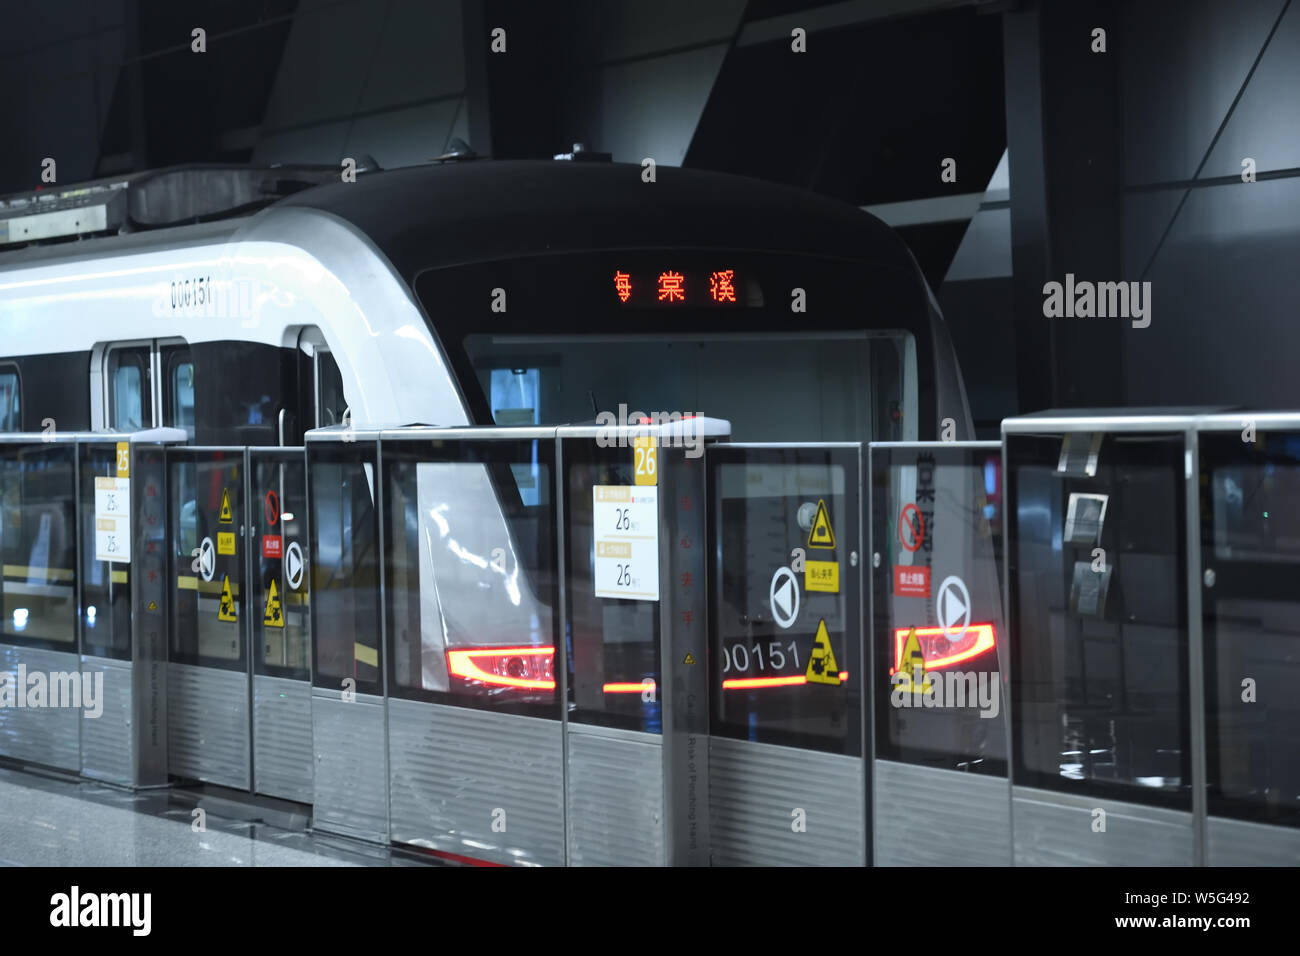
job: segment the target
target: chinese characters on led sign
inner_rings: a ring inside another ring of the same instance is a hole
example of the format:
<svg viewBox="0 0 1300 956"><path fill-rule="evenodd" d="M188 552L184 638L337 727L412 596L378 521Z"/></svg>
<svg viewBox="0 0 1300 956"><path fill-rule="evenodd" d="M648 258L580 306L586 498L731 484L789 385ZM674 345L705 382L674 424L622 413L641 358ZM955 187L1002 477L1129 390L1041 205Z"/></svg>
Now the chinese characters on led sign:
<svg viewBox="0 0 1300 956"><path fill-rule="evenodd" d="M621 303L637 305L739 305L735 269L718 270L709 272L683 272L673 269L666 269L657 273L631 273L616 269L613 275L614 289Z"/></svg>

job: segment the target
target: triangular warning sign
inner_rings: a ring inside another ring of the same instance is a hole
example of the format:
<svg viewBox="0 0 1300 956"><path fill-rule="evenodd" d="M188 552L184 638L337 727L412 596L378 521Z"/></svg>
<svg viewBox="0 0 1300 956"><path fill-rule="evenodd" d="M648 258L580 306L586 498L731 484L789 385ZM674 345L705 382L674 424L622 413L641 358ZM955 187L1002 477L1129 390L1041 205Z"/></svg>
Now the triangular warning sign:
<svg viewBox="0 0 1300 956"><path fill-rule="evenodd" d="M227 622L237 622L237 614L228 574L224 576L219 609L219 620Z"/></svg>
<svg viewBox="0 0 1300 956"><path fill-rule="evenodd" d="M230 502L229 489L223 488L219 517L219 522L225 524L233 523L233 515Z"/></svg>
<svg viewBox="0 0 1300 956"><path fill-rule="evenodd" d="M898 664L897 673L902 676L896 679L895 687L905 693L928 693L931 689L930 680L924 669L924 654L915 627L911 627L903 647Z"/></svg>
<svg viewBox="0 0 1300 956"><path fill-rule="evenodd" d="M156 612L158 609L156 602L151 600L147 606L147 610L151 612Z"/></svg>
<svg viewBox="0 0 1300 956"><path fill-rule="evenodd" d="M284 628L284 622L277 585L273 578L268 591L264 622L266 626Z"/></svg>
<svg viewBox="0 0 1300 956"><path fill-rule="evenodd" d="M683 663L686 665L693 665L696 663L695 659L692 654L689 652L685 655Z"/></svg>
<svg viewBox="0 0 1300 956"><path fill-rule="evenodd" d="M839 670L835 659L824 618L819 623L805 676L809 683L820 683L837 685L841 683Z"/></svg>
<svg viewBox="0 0 1300 956"><path fill-rule="evenodd" d="M835 545L835 539L824 500L819 499L816 516L809 534L808 543L809 548L833 549Z"/></svg>

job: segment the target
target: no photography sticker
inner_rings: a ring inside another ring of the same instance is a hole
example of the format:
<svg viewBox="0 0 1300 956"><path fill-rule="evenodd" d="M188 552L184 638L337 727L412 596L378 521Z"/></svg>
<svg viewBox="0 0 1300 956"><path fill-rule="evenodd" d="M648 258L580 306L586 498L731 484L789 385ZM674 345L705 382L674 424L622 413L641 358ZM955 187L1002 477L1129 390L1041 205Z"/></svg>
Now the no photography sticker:
<svg viewBox="0 0 1300 956"><path fill-rule="evenodd" d="M925 524L924 519L917 505L909 502L902 510L898 524L898 535L903 548L909 552L916 552L923 545L925 530Z"/></svg>

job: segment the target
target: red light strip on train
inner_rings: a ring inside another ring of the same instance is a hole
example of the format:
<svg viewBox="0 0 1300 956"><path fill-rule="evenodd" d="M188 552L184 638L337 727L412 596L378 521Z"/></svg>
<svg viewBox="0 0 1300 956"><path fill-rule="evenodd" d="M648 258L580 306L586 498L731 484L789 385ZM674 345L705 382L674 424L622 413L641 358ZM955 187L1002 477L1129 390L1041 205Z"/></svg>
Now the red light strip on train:
<svg viewBox="0 0 1300 956"><path fill-rule="evenodd" d="M618 682L604 683L603 688L604 693L608 694L631 693L640 693L647 690L653 692L656 688L656 682L648 679L641 682Z"/></svg>
<svg viewBox="0 0 1300 956"><path fill-rule="evenodd" d="M924 659L924 666L927 670L948 666L978 656L997 646L993 624L970 624L957 644L964 643L969 635L975 634L973 643L959 651L951 654ZM896 645L894 657L895 662L889 673L894 674L901 665L903 651L911 628L895 628ZM918 638L933 637L944 635L943 627L919 627L915 629Z"/></svg>
<svg viewBox="0 0 1300 956"><path fill-rule="evenodd" d="M759 678L739 678L723 679L723 689L745 689L802 685L808 683L805 675ZM608 694L623 693L640 693L648 689L653 691L657 688L654 680L645 682L612 682L603 685L603 691ZM840 671L839 676L841 683L846 682L849 676L848 671Z"/></svg>
<svg viewBox="0 0 1300 956"><path fill-rule="evenodd" d="M553 677L526 678L494 673L484 669L505 658L519 658L526 662L529 670L536 668L537 674L549 672L555 651L554 646L540 647L480 648L465 650L451 650L447 652L449 669L452 674L463 679L491 685L529 689L552 690L556 686Z"/></svg>
<svg viewBox="0 0 1300 956"><path fill-rule="evenodd" d="M722 686L724 690L737 689L746 689L785 686L794 686L807 684L807 677L803 675L798 676L757 678L739 678L723 679ZM849 675L847 671L841 671L838 676L841 683L847 682Z"/></svg>

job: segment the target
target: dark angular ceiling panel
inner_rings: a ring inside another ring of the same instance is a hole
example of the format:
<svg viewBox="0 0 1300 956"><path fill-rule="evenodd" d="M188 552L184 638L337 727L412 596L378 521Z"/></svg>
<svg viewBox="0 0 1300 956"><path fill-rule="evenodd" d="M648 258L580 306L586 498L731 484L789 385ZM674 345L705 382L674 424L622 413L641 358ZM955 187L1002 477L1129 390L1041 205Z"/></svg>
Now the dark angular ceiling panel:
<svg viewBox="0 0 1300 956"><path fill-rule="evenodd" d="M1006 146L1001 19L963 8L919 16L856 24L809 33L807 53L792 53L787 39L737 46L728 54L684 163L804 186L858 205L865 205L983 190ZM958 160L958 182L940 182L940 162L947 156Z"/></svg>

